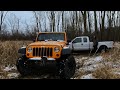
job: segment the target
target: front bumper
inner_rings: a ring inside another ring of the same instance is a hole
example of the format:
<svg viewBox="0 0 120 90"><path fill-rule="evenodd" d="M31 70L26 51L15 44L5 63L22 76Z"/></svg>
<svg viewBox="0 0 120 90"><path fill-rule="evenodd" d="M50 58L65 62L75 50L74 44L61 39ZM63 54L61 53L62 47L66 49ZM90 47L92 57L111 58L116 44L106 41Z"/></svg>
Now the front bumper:
<svg viewBox="0 0 120 90"><path fill-rule="evenodd" d="M35 69L44 69L42 70L48 69L46 70L50 69L48 70L53 69L57 70L56 69L56 62L54 58L51 58L44 57L40 58L29 58L27 61L27 65L32 68Z"/></svg>
<svg viewBox="0 0 120 90"><path fill-rule="evenodd" d="M36 57L37 58L30 58L27 60L33 60L40 61L44 60L42 59L45 58L49 61L54 61L56 59L52 58L49 58L45 57L41 58L40 56L40 58Z"/></svg>

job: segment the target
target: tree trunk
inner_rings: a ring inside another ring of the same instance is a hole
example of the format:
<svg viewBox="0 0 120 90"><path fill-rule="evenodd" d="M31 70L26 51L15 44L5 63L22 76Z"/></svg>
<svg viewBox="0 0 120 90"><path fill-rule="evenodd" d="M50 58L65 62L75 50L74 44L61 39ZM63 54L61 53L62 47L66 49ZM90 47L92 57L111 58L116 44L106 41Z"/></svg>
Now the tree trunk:
<svg viewBox="0 0 120 90"><path fill-rule="evenodd" d="M62 31L64 31L64 11L62 11Z"/></svg>
<svg viewBox="0 0 120 90"><path fill-rule="evenodd" d="M94 11L94 20L95 32L96 37L97 35L97 18L96 11Z"/></svg>
<svg viewBox="0 0 120 90"><path fill-rule="evenodd" d="M88 31L87 33L87 22L86 24L87 16L86 11L82 12L84 11L81 11L83 17L84 23L84 35L87 35Z"/></svg>

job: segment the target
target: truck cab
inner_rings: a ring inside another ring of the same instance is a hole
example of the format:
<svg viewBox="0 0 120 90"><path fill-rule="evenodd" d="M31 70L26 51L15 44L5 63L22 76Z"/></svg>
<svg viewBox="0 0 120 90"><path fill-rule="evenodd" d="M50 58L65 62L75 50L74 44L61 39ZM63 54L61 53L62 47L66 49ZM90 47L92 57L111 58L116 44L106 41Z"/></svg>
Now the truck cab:
<svg viewBox="0 0 120 90"><path fill-rule="evenodd" d="M77 37L72 40L69 44L70 49L73 49L75 51L82 50L80 51L84 50L88 50L93 49L93 42L90 42L89 37L87 36L79 36L81 37Z"/></svg>

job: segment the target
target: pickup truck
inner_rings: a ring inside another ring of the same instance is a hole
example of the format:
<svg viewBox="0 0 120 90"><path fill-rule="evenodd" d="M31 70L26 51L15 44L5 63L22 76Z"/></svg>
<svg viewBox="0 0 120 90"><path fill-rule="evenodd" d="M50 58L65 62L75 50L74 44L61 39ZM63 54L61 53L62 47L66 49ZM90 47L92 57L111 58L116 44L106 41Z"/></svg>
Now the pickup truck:
<svg viewBox="0 0 120 90"><path fill-rule="evenodd" d="M89 37L87 36L82 36L74 38L70 43L69 41L69 45L68 45L71 50L74 51L81 51L90 50L94 50L93 44L95 43L91 42ZM98 40L97 51L104 51L102 50L107 51L109 49L113 48L113 41L101 41L99 42Z"/></svg>

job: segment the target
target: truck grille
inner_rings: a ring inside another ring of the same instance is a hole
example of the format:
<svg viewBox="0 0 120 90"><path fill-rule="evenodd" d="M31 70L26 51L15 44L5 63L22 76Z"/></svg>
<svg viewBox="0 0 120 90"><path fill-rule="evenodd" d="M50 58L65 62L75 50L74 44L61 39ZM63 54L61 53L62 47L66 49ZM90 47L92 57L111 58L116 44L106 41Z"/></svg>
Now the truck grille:
<svg viewBox="0 0 120 90"><path fill-rule="evenodd" d="M40 48L37 47L35 48L33 48L33 56L43 57L42 56L52 57L52 55L53 49L49 47L38 47Z"/></svg>

